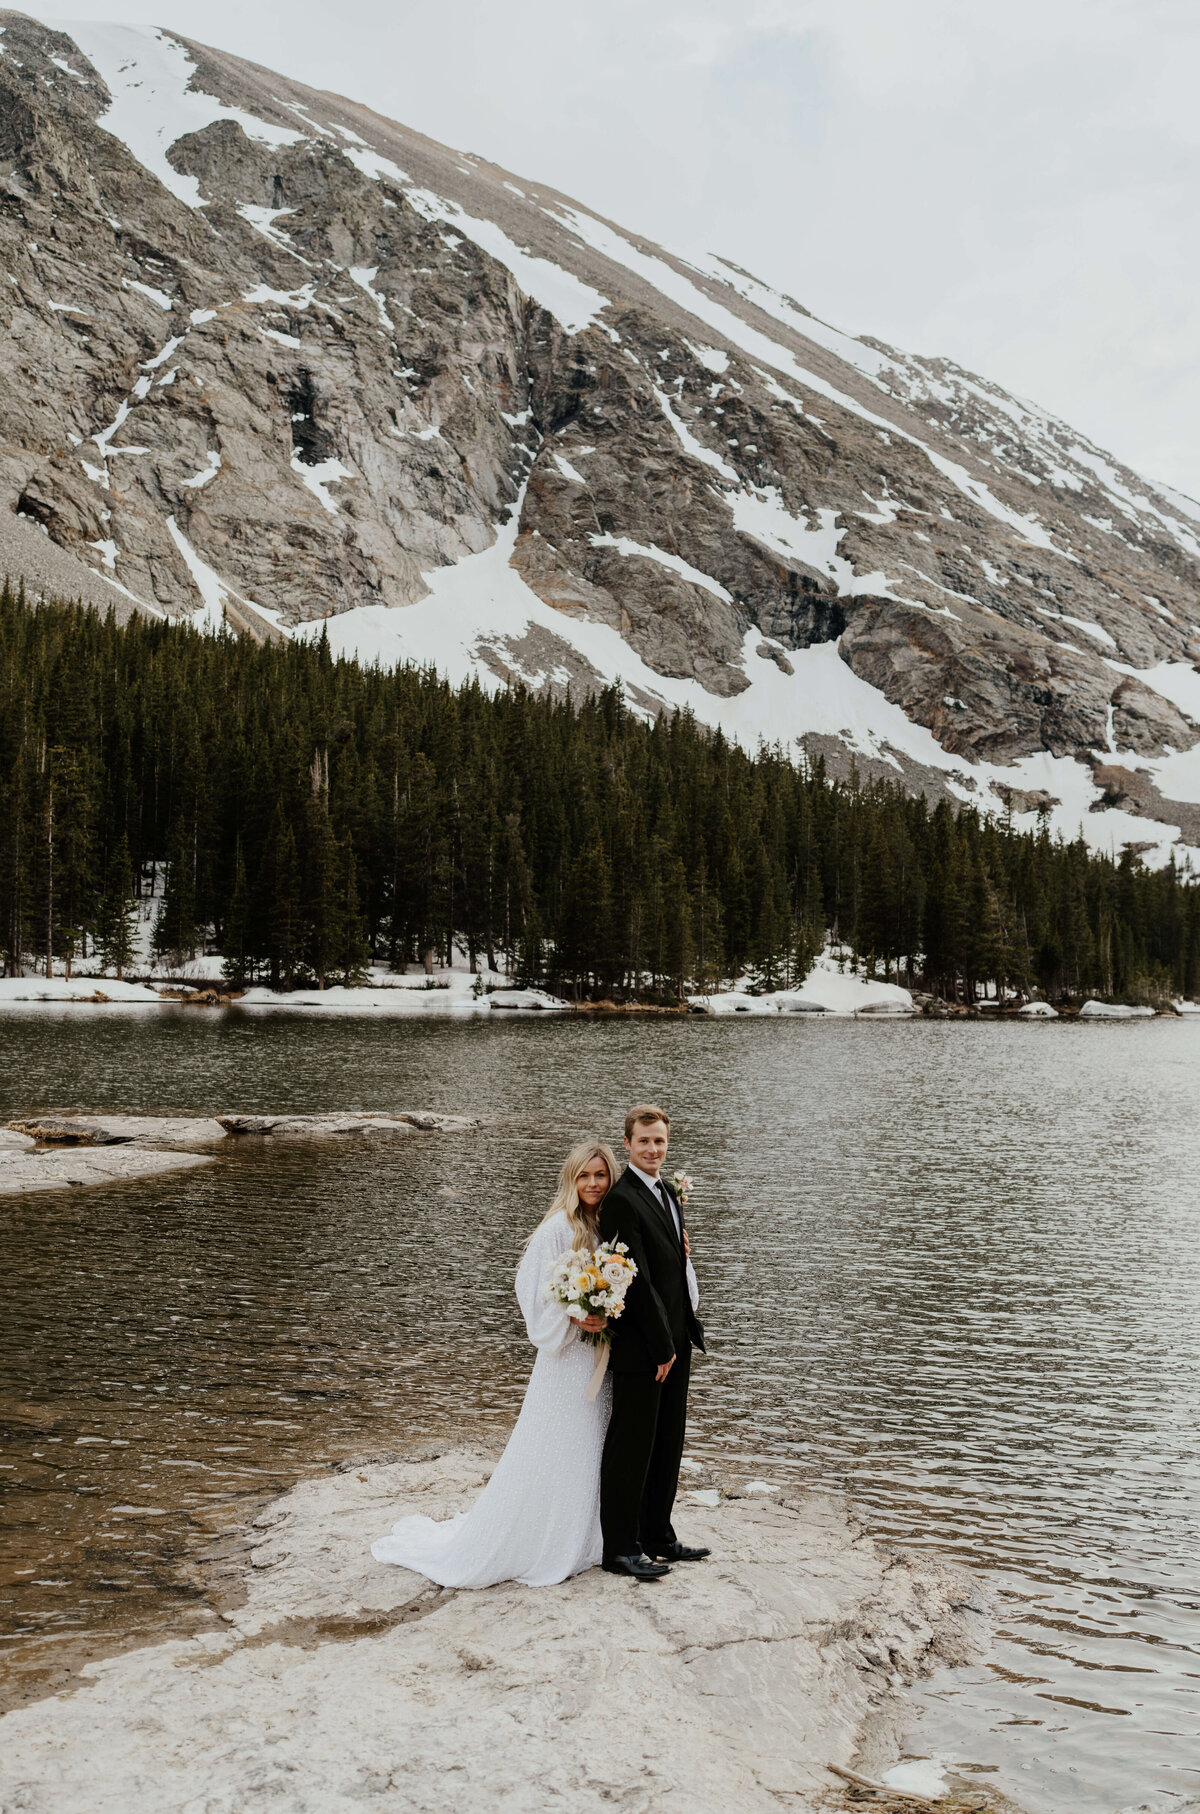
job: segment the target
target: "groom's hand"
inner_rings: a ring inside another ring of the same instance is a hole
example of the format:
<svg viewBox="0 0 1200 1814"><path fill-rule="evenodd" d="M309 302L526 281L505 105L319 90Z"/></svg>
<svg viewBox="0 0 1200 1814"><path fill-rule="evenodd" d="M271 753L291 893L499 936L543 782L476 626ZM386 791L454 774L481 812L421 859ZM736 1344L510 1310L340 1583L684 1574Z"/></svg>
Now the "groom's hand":
<svg viewBox="0 0 1200 1814"><path fill-rule="evenodd" d="M661 1383L665 1381L675 1361L676 1356L673 1354L669 1361L657 1367L655 1378L657 1383Z"/></svg>

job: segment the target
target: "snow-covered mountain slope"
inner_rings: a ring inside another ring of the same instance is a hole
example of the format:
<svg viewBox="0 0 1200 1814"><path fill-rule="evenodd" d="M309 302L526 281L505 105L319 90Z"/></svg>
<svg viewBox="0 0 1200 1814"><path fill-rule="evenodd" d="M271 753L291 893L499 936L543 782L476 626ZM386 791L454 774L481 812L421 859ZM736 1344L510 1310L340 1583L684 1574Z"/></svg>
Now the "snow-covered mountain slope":
<svg viewBox="0 0 1200 1814"><path fill-rule="evenodd" d="M1045 412L954 366L844 335L718 257L687 261L627 233L553 191L437 145L363 108L151 27L76 25L70 37L19 13L0 12L0 565L50 589L268 635L328 635L334 648L503 682L585 686L619 677L648 712L679 703L752 746L762 736L1025 817L1047 810L1055 827L1105 849L1136 843L1156 862L1200 846L1200 506L1144 482Z"/></svg>

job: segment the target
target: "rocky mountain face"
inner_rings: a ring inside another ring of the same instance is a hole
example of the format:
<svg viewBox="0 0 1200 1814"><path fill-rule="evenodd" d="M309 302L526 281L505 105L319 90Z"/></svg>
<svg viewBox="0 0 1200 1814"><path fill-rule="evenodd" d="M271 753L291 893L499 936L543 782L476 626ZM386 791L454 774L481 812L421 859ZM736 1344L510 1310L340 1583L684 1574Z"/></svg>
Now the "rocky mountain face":
<svg viewBox="0 0 1200 1814"><path fill-rule="evenodd" d="M627 233L555 192L427 140L361 107L151 27L76 26L71 37L14 11L0 15L0 566L44 589L270 636L320 634L367 659L431 661L452 676L582 688L617 678L647 711L679 705L752 745L760 735L1017 815L1035 814L1105 850L1133 842L1156 862L1200 846L1200 505L1149 485L1045 412L952 365L843 335L718 258L689 262Z"/></svg>

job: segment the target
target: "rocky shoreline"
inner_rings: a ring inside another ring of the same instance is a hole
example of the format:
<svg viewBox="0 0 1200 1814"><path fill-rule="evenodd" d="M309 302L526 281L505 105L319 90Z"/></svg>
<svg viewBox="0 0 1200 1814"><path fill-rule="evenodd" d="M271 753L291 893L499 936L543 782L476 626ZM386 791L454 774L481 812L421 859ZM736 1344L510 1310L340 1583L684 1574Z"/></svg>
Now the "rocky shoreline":
<svg viewBox="0 0 1200 1814"><path fill-rule="evenodd" d="M415 1109L388 1113L365 1111L319 1114L224 1113L215 1117L82 1114L44 1114L17 1120L0 1129L0 1196L137 1179L181 1171L212 1163L213 1148L229 1138L320 1139L336 1136L373 1136L402 1137L414 1134L463 1132L482 1124L478 1119Z"/></svg>
<svg viewBox="0 0 1200 1814"><path fill-rule="evenodd" d="M399 976L384 982L283 991L255 987L239 991L219 982L118 981L94 976L0 978L0 1009L20 1011L89 1007L216 1009L235 1012L383 1018L489 1021L528 1018L703 1015L710 1018L795 1016L879 1019L922 1017L928 1019L992 1018L1111 1019L1185 1015L1200 1012L1200 1003L1180 998L1152 1007L1091 999L1055 1007L1042 999L956 1003L865 974L862 968L825 955L798 987L758 991L742 986L689 995L676 1002L568 1000L538 988L498 987L464 970L444 973L434 982Z"/></svg>
<svg viewBox="0 0 1200 1814"><path fill-rule="evenodd" d="M221 1629L88 1664L81 1691L16 1710L1 1721L0 1807L36 1814L164 1814L286 1806L292 1814L319 1814L369 1803L383 1810L556 1810L567 1795L582 1814L618 1805L634 1814L746 1814L868 1805L910 1814L921 1808L1001 1810L964 1781L938 1799L871 1789L895 1759L907 1714L903 1687L935 1666L965 1660L987 1640L989 1612L974 1581L924 1556L907 1556L867 1537L840 1500L801 1493L770 1480L714 1480L693 1462L682 1496L681 1525L689 1539L712 1544L713 1558L648 1589L593 1571L553 1589L509 1585L456 1593L373 1561L368 1545L404 1510L447 1516L471 1503L496 1459L480 1450L452 1449L415 1458L368 1458L296 1486L258 1514Z"/></svg>

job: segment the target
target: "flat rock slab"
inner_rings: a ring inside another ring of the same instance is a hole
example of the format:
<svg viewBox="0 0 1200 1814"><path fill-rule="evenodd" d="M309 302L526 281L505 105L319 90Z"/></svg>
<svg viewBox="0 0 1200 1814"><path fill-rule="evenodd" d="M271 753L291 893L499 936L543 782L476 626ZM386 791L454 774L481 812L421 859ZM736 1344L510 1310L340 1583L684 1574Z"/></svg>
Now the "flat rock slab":
<svg viewBox="0 0 1200 1814"><path fill-rule="evenodd" d="M215 1118L175 1116L169 1117L79 1114L75 1115L33 1117L12 1123L12 1128L40 1143L74 1143L100 1146L138 1142L156 1146L181 1147L205 1144L225 1138L225 1130Z"/></svg>
<svg viewBox="0 0 1200 1814"><path fill-rule="evenodd" d="M390 1114L362 1112L321 1115L273 1115L232 1113L219 1116L217 1120L222 1129L230 1134L282 1137L316 1137L373 1133L404 1135L416 1130L438 1132L462 1132L483 1124L476 1118L420 1111L409 1111Z"/></svg>
<svg viewBox="0 0 1200 1814"><path fill-rule="evenodd" d="M14 1128L0 1128L0 1148L27 1150L31 1149L35 1143L32 1137Z"/></svg>
<svg viewBox="0 0 1200 1814"><path fill-rule="evenodd" d="M3 1720L0 1805L39 1814L165 1814L275 1807L297 1814L360 1810L527 1814L613 1814L778 1814L779 1806L815 1811L838 1786L826 1765L884 1762L880 1736L901 1712L895 1685L974 1647L983 1621L963 1608L975 1591L963 1577L926 1559L902 1559L861 1535L836 1501L751 1496L680 1508L683 1539L711 1544L714 1557L648 1587L593 1571L557 1587L450 1592L372 1560L368 1546L407 1510L446 1516L472 1503L493 1460L463 1449L426 1462L368 1462L298 1486L259 1516L242 1605L226 1616L230 1627L86 1666L87 1691L13 1711Z"/></svg>
<svg viewBox="0 0 1200 1814"><path fill-rule="evenodd" d="M0 1146L0 1196L130 1180L172 1173L212 1162L209 1154L161 1150L121 1144L100 1146L62 1146L33 1150Z"/></svg>

